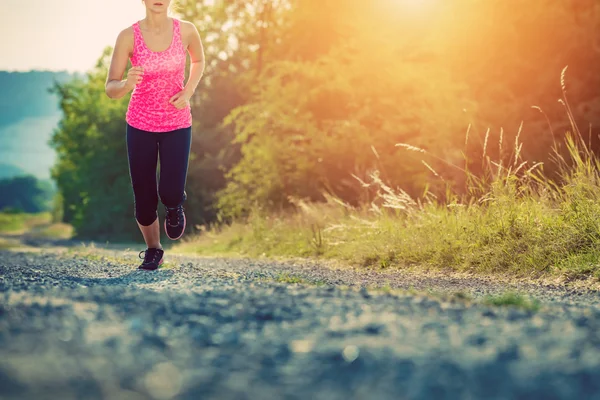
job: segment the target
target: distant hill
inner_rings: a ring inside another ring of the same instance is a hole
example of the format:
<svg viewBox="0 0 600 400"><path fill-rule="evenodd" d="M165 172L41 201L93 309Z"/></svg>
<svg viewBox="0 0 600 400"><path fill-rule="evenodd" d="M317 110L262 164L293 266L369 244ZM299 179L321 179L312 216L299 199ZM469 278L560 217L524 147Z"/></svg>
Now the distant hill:
<svg viewBox="0 0 600 400"><path fill-rule="evenodd" d="M48 89L53 86L54 81L62 83L71 79L76 75L61 71L57 72L47 71L12 72L0 71L0 179L25 174L31 174L41 179L49 179L49 168L54 164L56 156L54 150L48 146L48 141L61 116L56 95L49 93Z"/></svg>
<svg viewBox="0 0 600 400"><path fill-rule="evenodd" d="M47 89L53 86L55 80L61 83L70 80L74 75L64 71L55 72L47 71L9 72L0 70L0 127L6 126L12 124L29 117L43 117L56 115L59 111L57 99L54 94L48 93Z"/></svg>
<svg viewBox="0 0 600 400"><path fill-rule="evenodd" d="M60 112L49 116L29 117L22 119L15 123L6 126L0 127L0 159L2 163L9 164L37 177L44 179L50 177L49 171L50 167L54 164L56 157L55 151L47 144L54 130L60 120Z"/></svg>
<svg viewBox="0 0 600 400"><path fill-rule="evenodd" d="M0 180L19 176L27 174L26 173L26 171L14 165L5 163L0 163Z"/></svg>

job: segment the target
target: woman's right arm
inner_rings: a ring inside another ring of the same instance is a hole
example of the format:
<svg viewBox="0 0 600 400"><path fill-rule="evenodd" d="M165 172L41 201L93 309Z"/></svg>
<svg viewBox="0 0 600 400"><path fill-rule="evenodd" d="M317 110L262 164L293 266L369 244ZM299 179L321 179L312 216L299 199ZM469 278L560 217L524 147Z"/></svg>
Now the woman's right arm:
<svg viewBox="0 0 600 400"><path fill-rule="evenodd" d="M130 27L119 33L116 42L113 53L105 86L105 91L108 97L113 99L117 99L122 97L134 88L136 84L140 82L143 75L142 67L132 67L128 72L127 79L122 79L128 62L129 56L133 49L133 33Z"/></svg>

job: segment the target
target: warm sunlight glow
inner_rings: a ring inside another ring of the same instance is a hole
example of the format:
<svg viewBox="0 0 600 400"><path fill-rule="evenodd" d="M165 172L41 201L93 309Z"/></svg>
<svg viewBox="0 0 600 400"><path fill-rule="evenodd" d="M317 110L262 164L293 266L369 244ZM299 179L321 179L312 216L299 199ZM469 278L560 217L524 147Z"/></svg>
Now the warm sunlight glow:
<svg viewBox="0 0 600 400"><path fill-rule="evenodd" d="M0 25L0 35L5 38L0 43L0 70L18 70L39 69L85 71L94 66L104 46L113 45L120 30L145 16L145 11L141 1L129 0L105 0L101 2L94 1L66 0L52 2L43 0L3 0L2 5L5 23Z"/></svg>
<svg viewBox="0 0 600 400"><path fill-rule="evenodd" d="M403 7L416 9L425 8L431 6L436 1L434 0L384 0L392 4L398 5Z"/></svg>
<svg viewBox="0 0 600 400"><path fill-rule="evenodd" d="M421 6L429 2L431 2L427 0L396 0L398 3L410 6Z"/></svg>
<svg viewBox="0 0 600 400"><path fill-rule="evenodd" d="M396 13L400 13L412 15L417 15L431 12L436 3L439 3L439 0L381 0L384 6L389 12Z"/></svg>

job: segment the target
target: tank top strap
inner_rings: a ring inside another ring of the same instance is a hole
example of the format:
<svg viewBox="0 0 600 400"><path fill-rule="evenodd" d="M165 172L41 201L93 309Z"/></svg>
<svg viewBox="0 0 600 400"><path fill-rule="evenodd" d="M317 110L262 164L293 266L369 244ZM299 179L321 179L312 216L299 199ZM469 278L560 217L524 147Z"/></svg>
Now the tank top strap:
<svg viewBox="0 0 600 400"><path fill-rule="evenodd" d="M173 22L174 26L173 28L174 30L173 32L174 36L174 40L176 44L180 45L182 42L180 26L180 22L177 18L173 18Z"/></svg>
<svg viewBox="0 0 600 400"><path fill-rule="evenodd" d="M137 21L132 25L134 40L133 52L132 57L132 62L137 62L140 53L143 49L142 44L143 46L143 40L141 36L141 33L139 25L139 21Z"/></svg>
<svg viewBox="0 0 600 400"><path fill-rule="evenodd" d="M134 34L134 39L137 41L141 34L140 32L139 21L136 21L132 26Z"/></svg>

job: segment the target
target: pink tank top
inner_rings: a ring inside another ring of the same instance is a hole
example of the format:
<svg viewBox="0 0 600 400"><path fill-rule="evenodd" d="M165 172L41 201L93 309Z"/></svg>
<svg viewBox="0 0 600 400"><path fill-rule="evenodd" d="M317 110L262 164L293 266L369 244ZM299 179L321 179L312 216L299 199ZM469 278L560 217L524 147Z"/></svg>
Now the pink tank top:
<svg viewBox="0 0 600 400"><path fill-rule="evenodd" d="M192 118L190 105L180 110L169 102L170 98L184 89L186 58L186 51L183 46L180 31L180 20L173 18L173 36L171 44L167 50L160 52L154 52L147 47L143 39L139 26L139 21L132 25L134 33L134 47L131 59L132 66L143 66L143 77L141 82L136 85L132 93L126 114L126 120L129 125L142 130L154 132L165 132L192 126Z"/></svg>

